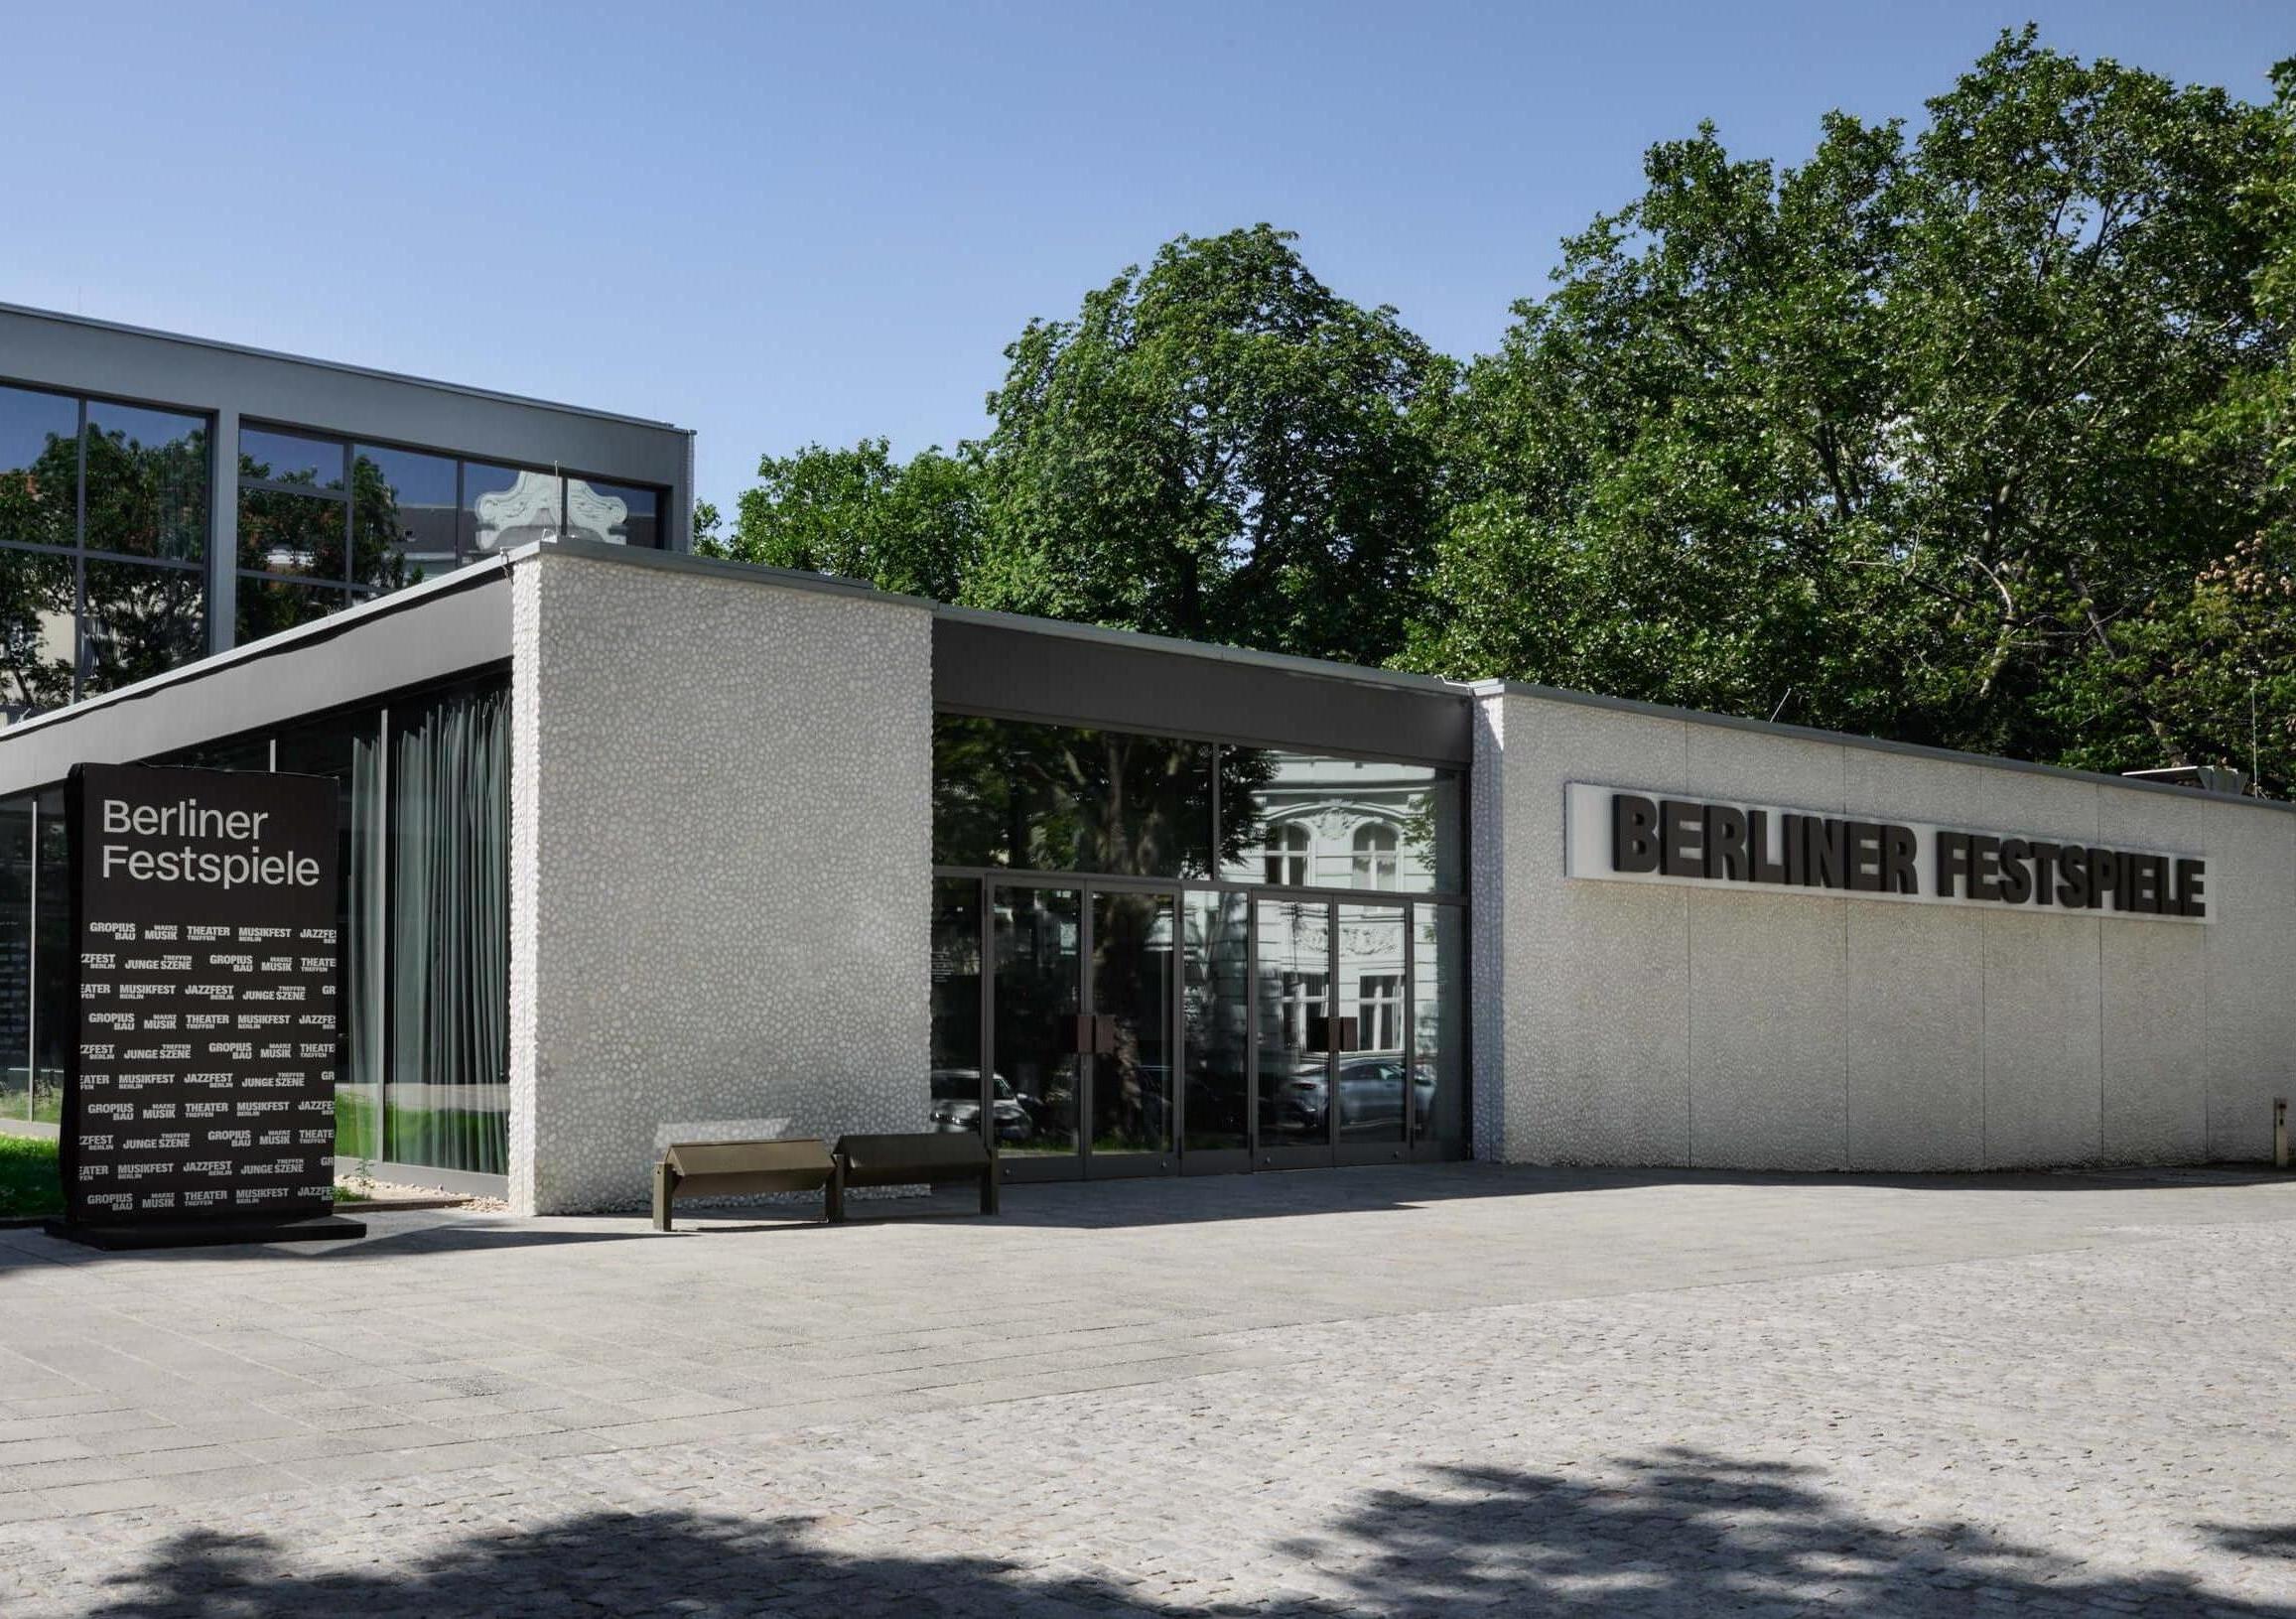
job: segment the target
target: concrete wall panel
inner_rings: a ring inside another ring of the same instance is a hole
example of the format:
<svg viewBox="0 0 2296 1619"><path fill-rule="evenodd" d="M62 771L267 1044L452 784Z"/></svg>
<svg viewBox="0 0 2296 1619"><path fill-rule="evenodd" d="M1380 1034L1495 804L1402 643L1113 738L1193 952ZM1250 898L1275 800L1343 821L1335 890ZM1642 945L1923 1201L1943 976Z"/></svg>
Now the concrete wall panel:
<svg viewBox="0 0 2296 1619"><path fill-rule="evenodd" d="M1898 904L1844 903L1847 940L1847 1162L1859 1168L1911 1171L1979 1168L1984 1163L1984 998L1981 911Z"/></svg>
<svg viewBox="0 0 2296 1619"><path fill-rule="evenodd" d="M1844 901L1789 895L1688 890L1690 1162L1697 1165L1789 1170L1838 1169L1845 1166Z"/></svg>
<svg viewBox="0 0 2296 1619"><path fill-rule="evenodd" d="M1610 780L1676 793L1686 785L1684 723L1532 700L1494 699L1505 759L1497 774L1507 794L1497 837L1478 811L1478 959L1495 961L1502 1009L1487 1009L1477 1028L1502 1027L1503 1048L1478 1047L1478 1070L1496 1067L1504 1094L1504 1152L1510 1160L1685 1164L1688 1157L1687 909L1681 893L1591 894L1585 886L1542 879L1562 867L1564 786L1572 779ZM1503 902L1494 908L1483 900L1495 870L1504 870ZM1621 1067L1638 1076L1633 1086L1616 1083Z"/></svg>
<svg viewBox="0 0 2296 1619"><path fill-rule="evenodd" d="M1504 1048L1484 1052L1483 1085L1499 1087L1506 1156L1534 1160L1780 1168L1949 1169L2258 1155L2266 1149L2270 1098L2296 1091L2296 818L2263 807L1645 712L1515 690L1479 700L1507 741L1505 768L1488 776L1508 801L1476 811L1506 831L1483 855L1506 898L1500 926L1478 920L1484 972L1507 1002ZM1735 888L1663 888L1564 878L1557 800L1570 781L2210 856L2211 924L2022 909L1949 908Z"/></svg>
<svg viewBox="0 0 2296 1619"><path fill-rule="evenodd" d="M2115 1162L2184 1162L2206 1157L2208 1145L2208 1070L2206 1044L2206 934L2198 927L2100 924L2101 1091L2101 1156Z"/></svg>
<svg viewBox="0 0 2296 1619"><path fill-rule="evenodd" d="M2270 1151L2270 1108L2274 1097L2296 1098L2296 817L2249 809L2215 818L2207 842L2210 864L2209 901L2216 921L2206 930L2207 1053L2209 1073L2206 1110L2210 1157L2259 1160Z"/></svg>
<svg viewBox="0 0 2296 1619"><path fill-rule="evenodd" d="M513 1050L511 1194L522 1212L639 1206L660 1139L818 1136L919 1128L925 1120L929 934L930 648L928 612L916 605L602 562L546 552L517 564L513 673Z"/></svg>
<svg viewBox="0 0 2296 1619"><path fill-rule="evenodd" d="M1985 1152L1988 1167L2013 1167L2084 1163L2097 1160L2101 1146L2098 981L2100 921L1982 911L1986 1092Z"/></svg>

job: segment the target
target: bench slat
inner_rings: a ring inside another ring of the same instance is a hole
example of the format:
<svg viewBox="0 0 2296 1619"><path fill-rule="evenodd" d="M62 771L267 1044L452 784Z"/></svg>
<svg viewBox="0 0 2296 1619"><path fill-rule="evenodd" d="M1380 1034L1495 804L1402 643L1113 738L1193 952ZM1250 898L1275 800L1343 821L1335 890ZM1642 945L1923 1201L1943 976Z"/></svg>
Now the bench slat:
<svg viewBox="0 0 2296 1619"><path fill-rule="evenodd" d="M789 1139L768 1141L675 1144L667 1148L666 1156L672 1168L683 1179L732 1174L818 1172L825 1177L834 1170L834 1161L825 1142L815 1139Z"/></svg>

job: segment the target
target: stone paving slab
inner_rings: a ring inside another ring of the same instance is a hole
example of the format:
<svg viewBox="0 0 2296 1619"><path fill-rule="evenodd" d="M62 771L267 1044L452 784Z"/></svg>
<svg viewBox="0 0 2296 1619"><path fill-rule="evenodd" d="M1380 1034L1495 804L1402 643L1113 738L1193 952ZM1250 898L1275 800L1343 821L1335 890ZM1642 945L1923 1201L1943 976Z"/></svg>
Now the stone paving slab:
<svg viewBox="0 0 2296 1619"><path fill-rule="evenodd" d="M2296 1182L2221 1175L2166 1181L1994 1177L1898 1181L1553 1174L1462 1166L1013 1190L1007 1217L766 1230L740 1218L657 1239L638 1223L395 1215L368 1245L113 1257L13 1233L0 1248L0 1613L200 1615L630 1613L1997 1613L2296 1614Z"/></svg>

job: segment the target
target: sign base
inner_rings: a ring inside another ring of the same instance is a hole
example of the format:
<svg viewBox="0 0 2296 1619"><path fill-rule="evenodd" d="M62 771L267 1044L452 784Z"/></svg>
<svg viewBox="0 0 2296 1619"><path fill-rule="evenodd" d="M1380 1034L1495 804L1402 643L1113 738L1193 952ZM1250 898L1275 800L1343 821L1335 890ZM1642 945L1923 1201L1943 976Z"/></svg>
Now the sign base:
<svg viewBox="0 0 2296 1619"><path fill-rule="evenodd" d="M367 1232L363 1222L326 1214L306 1219L261 1221L221 1219L161 1224L142 1223L113 1225L78 1223L57 1218L44 1223L47 1234L110 1252L178 1247L238 1245L301 1241L337 1241L363 1237Z"/></svg>

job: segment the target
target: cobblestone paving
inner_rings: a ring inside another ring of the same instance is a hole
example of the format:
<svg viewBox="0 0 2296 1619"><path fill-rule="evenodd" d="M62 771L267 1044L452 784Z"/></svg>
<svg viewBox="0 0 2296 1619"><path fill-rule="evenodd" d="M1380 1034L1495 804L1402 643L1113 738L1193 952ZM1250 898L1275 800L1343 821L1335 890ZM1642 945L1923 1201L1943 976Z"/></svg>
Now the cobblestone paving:
<svg viewBox="0 0 2296 1619"><path fill-rule="evenodd" d="M19 1234L0 1249L0 1614L287 1615L1451 1613L2296 1614L2296 1184L1999 1178L1898 1183L1563 1176L1467 1168L1013 1192L1006 1221L901 1221L823 1232L714 1228L656 1240L631 1221L518 1223L422 1216L343 1251L96 1259Z"/></svg>

